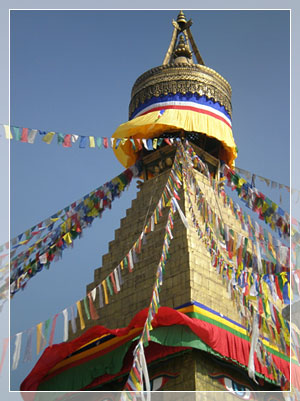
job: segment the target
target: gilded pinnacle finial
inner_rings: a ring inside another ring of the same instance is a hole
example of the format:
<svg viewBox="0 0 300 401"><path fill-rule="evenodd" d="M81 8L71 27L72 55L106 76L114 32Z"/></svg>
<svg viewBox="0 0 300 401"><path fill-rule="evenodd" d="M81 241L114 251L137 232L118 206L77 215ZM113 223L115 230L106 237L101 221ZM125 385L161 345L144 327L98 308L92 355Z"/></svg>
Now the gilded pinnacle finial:
<svg viewBox="0 0 300 401"><path fill-rule="evenodd" d="M192 54L185 42L184 37L183 35L180 35L179 39L178 44L174 52L174 54L175 58L180 57L185 57L191 59L192 59Z"/></svg>
<svg viewBox="0 0 300 401"><path fill-rule="evenodd" d="M186 24L187 22L186 18L182 10L181 9L177 17L177 23L179 24L180 28L181 26Z"/></svg>

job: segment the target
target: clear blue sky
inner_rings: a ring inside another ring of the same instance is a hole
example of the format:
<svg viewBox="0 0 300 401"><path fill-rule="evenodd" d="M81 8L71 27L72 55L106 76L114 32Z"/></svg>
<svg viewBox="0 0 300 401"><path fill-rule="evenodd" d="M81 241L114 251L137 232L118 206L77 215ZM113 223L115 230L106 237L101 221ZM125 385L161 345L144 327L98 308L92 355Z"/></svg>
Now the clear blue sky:
<svg viewBox="0 0 300 401"><path fill-rule="evenodd" d="M11 17L11 124L49 131L110 137L120 123L127 121L131 88L136 78L148 69L161 64L170 41L173 27L170 22L177 17L177 11L13 11ZM240 167L288 185L290 180L289 66L289 13L285 11L185 11L187 18L193 20L192 33L206 65L216 70L228 80L232 87L233 131L239 152L236 164ZM110 150L80 149L75 145L70 150L56 144L46 145L38 136L34 145L11 142L11 237L15 236L120 173L123 169ZM135 182L114 204L111 211L106 211L102 219L94 221L93 226L84 233L84 237L74 242L74 249L65 250L62 260L51 265L50 270L41 272L29 282L25 291L17 294L11 302L11 334L23 331L53 316L85 295L85 286L93 280L93 271L102 264L101 256L108 251L108 244L136 193ZM11 374L11 388L16 390L33 365L20 362L19 369ZM57 327L57 342L62 340L62 316ZM260 190L267 192L266 187L261 185Z"/></svg>

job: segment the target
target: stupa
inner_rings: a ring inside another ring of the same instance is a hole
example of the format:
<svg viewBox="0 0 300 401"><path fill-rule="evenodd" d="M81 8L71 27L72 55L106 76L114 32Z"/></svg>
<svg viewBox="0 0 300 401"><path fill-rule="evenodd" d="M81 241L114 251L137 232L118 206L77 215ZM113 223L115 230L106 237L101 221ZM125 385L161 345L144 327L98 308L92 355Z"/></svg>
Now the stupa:
<svg viewBox="0 0 300 401"><path fill-rule="evenodd" d="M251 338L245 317L232 298L232 286L224 285L224 277L214 264L208 244L201 235L206 231L205 220L220 219L229 230L246 239L250 235L232 209L232 203L226 204L220 174L222 163L233 168L237 153L232 131L231 86L221 75L205 65L190 30L192 24L181 11L173 25L173 36L162 65L151 69L140 76L133 86L129 108L129 121L119 126L113 136L116 140L115 155L124 166L129 167L138 161L143 164L138 194L115 233L115 239L109 243L109 253L103 256L102 266L94 271L94 281L87 286L87 300L90 306L90 319L83 314L77 317L74 331L74 321L69 324L69 341L46 349L33 370L21 385L21 391L121 391L125 385L132 366L134 350L145 323L156 277L157 267L163 259L163 279L159 293L159 304L149 332L149 343L144 349L152 390L173 391L227 391L247 400L251 391L277 391L286 387L286 381L278 383L278 378L255 357L255 377L249 378L248 367ZM185 172L179 172L180 158L185 151L188 159L194 161L194 178L207 206L195 229L196 212L192 203L195 198L192 188L178 184ZM278 370L288 376L289 357L265 339L265 346L274 357ZM170 218L169 210L174 199L176 211L171 220L172 231L167 238L168 246L163 249L166 244L166 225ZM280 393L272 398L282 400Z"/></svg>

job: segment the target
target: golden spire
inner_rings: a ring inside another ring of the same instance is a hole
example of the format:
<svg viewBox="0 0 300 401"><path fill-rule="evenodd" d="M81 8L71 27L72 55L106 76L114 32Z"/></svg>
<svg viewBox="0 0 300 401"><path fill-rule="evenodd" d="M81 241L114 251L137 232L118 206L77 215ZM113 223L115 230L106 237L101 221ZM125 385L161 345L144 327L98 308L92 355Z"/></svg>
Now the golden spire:
<svg viewBox="0 0 300 401"><path fill-rule="evenodd" d="M176 48L174 52L174 62L177 63L187 62L188 63L192 63L192 53L189 48L187 44L185 42L184 37L185 36L181 35L179 36L179 40Z"/></svg>
<svg viewBox="0 0 300 401"><path fill-rule="evenodd" d="M196 58L198 64L205 65L202 58L196 45L191 32L190 28L192 24L192 20L187 21L185 16L182 10L178 14L176 22L174 19L172 22L173 27L174 27L172 36L171 41L163 62L163 65L169 64L173 61L175 50L176 43L179 35L181 33L183 34L186 40L185 46L191 54L189 43L190 42L193 52ZM191 59L190 61L185 61L193 64L192 57L187 57ZM176 49L177 51L178 45ZM181 40L183 39L178 39Z"/></svg>
<svg viewBox="0 0 300 401"><path fill-rule="evenodd" d="M186 24L187 22L186 18L182 10L181 9L177 17L177 22L179 25L180 26Z"/></svg>

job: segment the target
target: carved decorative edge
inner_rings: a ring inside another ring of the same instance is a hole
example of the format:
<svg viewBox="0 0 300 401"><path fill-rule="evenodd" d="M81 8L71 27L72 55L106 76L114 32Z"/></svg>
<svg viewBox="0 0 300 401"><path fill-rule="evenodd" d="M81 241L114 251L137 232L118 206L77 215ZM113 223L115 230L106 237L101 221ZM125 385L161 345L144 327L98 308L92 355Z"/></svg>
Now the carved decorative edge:
<svg viewBox="0 0 300 401"><path fill-rule="evenodd" d="M132 89L132 96L129 108L129 118L137 107L153 97L157 97L172 94L180 93L184 94L189 93L196 93L200 96L204 95L225 107L230 116L232 115L231 94L231 88L228 82L222 76L206 66L199 65L171 64L154 68L146 72L137 79Z"/></svg>

